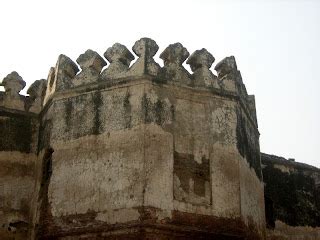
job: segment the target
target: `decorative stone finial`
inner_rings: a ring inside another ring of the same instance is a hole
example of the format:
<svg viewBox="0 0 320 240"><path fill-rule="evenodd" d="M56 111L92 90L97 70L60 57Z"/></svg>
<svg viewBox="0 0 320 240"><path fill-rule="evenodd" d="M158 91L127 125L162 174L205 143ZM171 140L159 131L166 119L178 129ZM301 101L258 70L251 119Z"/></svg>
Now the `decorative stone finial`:
<svg viewBox="0 0 320 240"><path fill-rule="evenodd" d="M75 76L79 70L78 66L68 57L62 54L61 54L58 59L56 66L55 80L56 84L56 91L59 91L68 89L72 88L72 81L71 81Z"/></svg>
<svg viewBox="0 0 320 240"><path fill-rule="evenodd" d="M217 78L210 70L210 68L215 60L215 59L212 54L208 52L205 48L200 49L202 50L196 50L188 59L186 63L190 65L191 69L194 73L193 74L193 80L194 80L193 84L196 86L209 86L217 88L219 88Z"/></svg>
<svg viewBox="0 0 320 240"><path fill-rule="evenodd" d="M73 82L74 86L77 86L89 83L96 82L103 67L107 65L106 61L96 52L92 50L88 49L85 53L80 55L77 60L77 62L80 66L82 70L76 77Z"/></svg>
<svg viewBox="0 0 320 240"><path fill-rule="evenodd" d="M56 71L55 67L51 67L48 74L47 80L47 84L46 91L43 102L43 105L47 104L46 103L50 98L54 92L55 90L55 77Z"/></svg>
<svg viewBox="0 0 320 240"><path fill-rule="evenodd" d="M19 92L25 87L26 83L18 73L14 71L6 76L3 80L2 83L5 89L5 93L2 105L7 108L19 110L24 110L24 100L23 96L19 95Z"/></svg>
<svg viewBox="0 0 320 240"><path fill-rule="evenodd" d="M42 105L47 86L47 81L44 79L40 79L42 80L37 80L31 85L27 91L28 95L29 93L30 103L31 107L30 105L29 111L32 112L38 113L41 111Z"/></svg>
<svg viewBox="0 0 320 240"><path fill-rule="evenodd" d="M17 72L13 71L4 78L2 83L5 89L5 92L13 97L19 97L19 92L25 87L26 83L22 78Z"/></svg>
<svg viewBox="0 0 320 240"><path fill-rule="evenodd" d="M182 66L182 63L186 60L189 55L189 53L185 47L180 43L174 43L176 44L171 44L161 53L160 57L164 62L164 66L161 72L161 78L164 78L170 81L174 81L189 85L191 82L188 71Z"/></svg>
<svg viewBox="0 0 320 240"><path fill-rule="evenodd" d="M160 58L164 60L164 64L167 65L171 63L171 64L182 65L182 63L186 60L189 55L189 53L185 47L180 43L174 43L176 44L171 44L161 53Z"/></svg>
<svg viewBox="0 0 320 240"><path fill-rule="evenodd" d="M40 79L42 80L37 80L28 88L27 93L32 100L34 100L42 96L43 94L43 89L46 88L46 80L44 79Z"/></svg>
<svg viewBox="0 0 320 240"><path fill-rule="evenodd" d="M94 70L99 73L103 67L107 65L106 61L96 52L90 49L88 49L85 53L80 55L76 61L80 66L82 70L89 68L93 69Z"/></svg>
<svg viewBox="0 0 320 240"><path fill-rule="evenodd" d="M202 50L197 50L188 58L187 63L188 64L190 65L192 71L194 72L198 69L204 67L209 69L212 65L215 60L215 59L211 53L209 52L204 48L200 49Z"/></svg>
<svg viewBox="0 0 320 240"><path fill-rule="evenodd" d="M237 65L234 56L229 56L231 57L227 57L222 60L215 66L215 70L216 70L218 74L219 84L220 85L222 89L233 92L237 92L238 88L239 82L242 82L240 73L237 69Z"/></svg>
<svg viewBox="0 0 320 240"><path fill-rule="evenodd" d="M219 79L220 78L221 78L227 74L233 72L233 71L237 71L237 67L236 62L234 56L229 56L231 57L227 57L222 60L215 66L215 70L217 71Z"/></svg>
<svg viewBox="0 0 320 240"><path fill-rule="evenodd" d="M110 63L109 67L102 72L101 77L103 79L114 79L118 78L126 76L125 75L128 70L130 64L134 57L130 51L123 45L119 43L115 43L111 48L108 48L104 55L106 58Z"/></svg>
<svg viewBox="0 0 320 240"><path fill-rule="evenodd" d="M55 74L56 70L55 67L51 67L48 74L47 80L48 84L47 88L51 89L54 85L55 78Z"/></svg>
<svg viewBox="0 0 320 240"><path fill-rule="evenodd" d="M149 38L141 38L140 40L136 41L132 49L137 56L139 56L138 60L136 61L130 69L128 75L136 75L140 76L145 74L153 76L156 76L160 70L160 68L159 64L155 62L153 58L159 48L156 42L153 40Z"/></svg>

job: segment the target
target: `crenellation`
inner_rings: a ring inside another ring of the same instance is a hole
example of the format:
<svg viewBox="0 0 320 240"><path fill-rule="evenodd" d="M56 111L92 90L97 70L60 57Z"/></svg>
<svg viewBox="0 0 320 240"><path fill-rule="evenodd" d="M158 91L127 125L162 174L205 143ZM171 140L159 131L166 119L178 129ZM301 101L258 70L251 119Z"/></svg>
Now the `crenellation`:
<svg viewBox="0 0 320 240"><path fill-rule="evenodd" d="M125 82L130 78L135 79L142 76L146 77L157 83L171 83L191 87L197 87L206 88L212 90L216 93L223 93L225 92L247 96L247 93L233 56L224 59L215 66L218 73L218 78L210 69L215 59L206 49L197 50L188 58L189 54L188 50L180 43L171 44L161 53L160 57L164 62L164 67L161 68L153 58L159 48L156 42L149 38L142 38L136 42L132 48L138 59L129 67L134 57L127 47L116 42L112 47L108 48L104 55L110 64L107 68L100 72L107 63L96 51L88 50L77 59L77 63L80 65L81 71L77 73L78 69L76 65L72 60L65 56L60 56L62 62L66 62L69 67L65 75L66 79L64 84L66 89L92 84L96 84L108 86L114 85L118 82ZM58 71L51 68L48 78L48 86L44 104L55 91L56 80ZM182 65L186 59L194 74L190 74ZM60 60L58 60L57 67Z"/></svg>
<svg viewBox="0 0 320 240"><path fill-rule="evenodd" d="M54 81L55 87L55 91L61 91L69 89L73 87L73 84L71 80L75 77L79 70L79 68L76 63L75 63L68 57L62 54L58 57L58 60L55 69L55 77Z"/></svg>
<svg viewBox="0 0 320 240"><path fill-rule="evenodd" d="M237 70L237 66L234 55L223 59L218 63L216 64L215 69L217 71L218 75L219 78L221 79L227 75Z"/></svg>
<svg viewBox="0 0 320 240"><path fill-rule="evenodd" d="M3 85L7 94L12 96L13 97L18 97L20 91L24 88L26 84L24 80L22 78L17 72L14 71L9 74L3 79Z"/></svg>
<svg viewBox="0 0 320 240"><path fill-rule="evenodd" d="M131 61L135 59L134 58L133 54L123 45L119 43L115 43L112 47L108 48L106 52L104 54L105 58L110 62L110 65L102 72L100 77L102 81L105 80L112 80L121 78L125 77L128 71Z"/></svg>
<svg viewBox="0 0 320 240"><path fill-rule="evenodd" d="M196 86L214 88L220 88L218 84L218 80L217 76L214 75L210 69L215 60L215 59L212 54L208 52L205 48L200 49L202 50L197 50L188 58L187 62L190 66L193 73L192 77L193 79L193 85Z"/></svg>
<svg viewBox="0 0 320 240"><path fill-rule="evenodd" d="M81 71L72 81L73 82L73 86L78 86L97 82L99 78L100 73L103 67L107 65L107 63L98 53L94 51L89 49L85 53L80 55L77 59L77 63L80 65Z"/></svg>
<svg viewBox="0 0 320 240"><path fill-rule="evenodd" d="M244 110L248 115L251 121L257 126L257 120L255 106L255 102L254 95L248 95L245 85L243 82L241 74L237 67L236 61L234 56L230 56L225 58L216 64L215 69L218 74L218 79L219 85L223 91L231 92L235 94L239 97L239 101L242 103Z"/></svg>
<svg viewBox="0 0 320 240"><path fill-rule="evenodd" d="M248 94L247 93L245 85L243 83L241 72L238 70L235 58L234 56L230 56L225 58L218 63L216 64L215 69L217 71L218 75L219 83L222 89L229 91L235 92L242 97L246 98Z"/></svg>
<svg viewBox="0 0 320 240"><path fill-rule="evenodd" d="M45 95L47 86L47 80L43 79L39 80L37 80L28 88L27 93L28 95L29 93L30 105L28 111L36 113L40 113L41 109L42 111L43 104L42 106L44 99Z"/></svg>
<svg viewBox="0 0 320 240"><path fill-rule="evenodd" d="M237 85L236 81L237 79L237 74L238 72L236 62L234 56L230 56L225 58L218 63L216 65L214 69L217 71L218 75L219 83L222 89L227 91L236 92L237 92Z"/></svg>
<svg viewBox="0 0 320 240"><path fill-rule="evenodd" d="M159 64L155 62L153 58L154 56L157 52L159 48L156 42L153 40L149 38L141 38L140 40L136 41L133 47L132 48L133 52L139 57L135 63L133 64L128 73L129 76L138 76L149 75L154 77L158 75L160 68Z"/></svg>
<svg viewBox="0 0 320 240"><path fill-rule="evenodd" d="M51 67L48 74L47 80L47 84L46 93L43 102L43 106L51 99L55 92L58 92L67 90L73 88L74 85L72 80L76 75L79 71L79 66L68 57L62 54L59 56L55 67Z"/></svg>
<svg viewBox="0 0 320 240"><path fill-rule="evenodd" d="M164 62L164 67L162 68L158 77L160 80L160 82L169 82L177 84L188 85L192 84L191 83L191 78L190 74L182 65L185 61L188 58L189 54L188 50L180 43L173 43L175 44L171 44L161 53L160 57Z"/></svg>
<svg viewBox="0 0 320 240"><path fill-rule="evenodd" d="M304 167L303 174L297 162L274 159L260 153L259 135L254 95L248 95L234 56L225 58L216 65L217 77L210 69L216 59L205 47L190 54L181 43L170 44L159 56L164 62L163 68L153 59L159 48L156 42L149 38L140 38L131 48L138 59L131 65L135 57L124 45L117 43L107 49L104 55L107 61L96 52L89 49L79 56L76 61L80 67L65 55L60 55L55 67L51 67L47 79L36 80L28 89L29 97L18 94L25 86L23 79L15 72L8 75L2 83L6 92L0 92L0 219L0 239L32 240L37 239L205 239L243 239L266 240L266 221L274 221L272 202L281 204L274 210L285 209L287 205L270 186L275 172L284 182L273 186L285 189L289 193L291 187L286 185L286 180L300 182L299 190L306 188L309 193L295 192L295 206L302 204L311 213L298 215L309 219L292 219L299 224L311 223L317 227L318 215L313 217L311 209L318 208L320 174L318 169ZM291 218L280 213L277 219L292 224ZM190 65L192 73L188 72L183 65L185 61ZM276 226L282 235L290 236L286 231ZM267 198L264 194L264 178L267 184ZM269 237L275 235L268 228ZM311 193L315 187L315 198ZM305 205L300 199L308 200Z"/></svg>
<svg viewBox="0 0 320 240"><path fill-rule="evenodd" d="M18 73L14 71L6 76L3 80L2 83L4 87L5 91L3 98L2 103L0 101L0 106L2 105L3 107L13 109L24 111L25 109L25 97L19 94L21 90L25 87L26 83Z"/></svg>
<svg viewBox="0 0 320 240"><path fill-rule="evenodd" d="M43 102L43 107L48 102L54 93L55 91L55 77L56 69L55 67L51 67L48 74L47 79L47 84L46 91Z"/></svg>

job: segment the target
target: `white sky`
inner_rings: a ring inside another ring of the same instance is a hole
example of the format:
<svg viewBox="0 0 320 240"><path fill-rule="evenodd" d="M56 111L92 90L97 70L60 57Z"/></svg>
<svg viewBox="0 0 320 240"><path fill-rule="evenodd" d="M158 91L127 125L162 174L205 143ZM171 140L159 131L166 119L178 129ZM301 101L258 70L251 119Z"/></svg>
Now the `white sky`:
<svg viewBox="0 0 320 240"><path fill-rule="evenodd" d="M234 55L241 72L249 94L255 94L256 100L260 136L261 151L281 156L320 167L320 156L317 152L320 148L320 80L317 74L320 67L320 1L316 0L285 0L209 1L202 0L186 1L154 1L150 0L116 1L100 1L96 0L84 1L70 1L0 0L0 80L15 69L27 81L27 87L35 80L47 77L50 66L54 66L59 53L65 54L74 60L87 49L93 49L102 55L114 42L119 42L131 49L135 41L143 37L153 38L160 47L157 57L169 43L180 42L192 53L195 49L207 48L216 58L214 65L224 57ZM156 59L162 66L162 61Z"/></svg>

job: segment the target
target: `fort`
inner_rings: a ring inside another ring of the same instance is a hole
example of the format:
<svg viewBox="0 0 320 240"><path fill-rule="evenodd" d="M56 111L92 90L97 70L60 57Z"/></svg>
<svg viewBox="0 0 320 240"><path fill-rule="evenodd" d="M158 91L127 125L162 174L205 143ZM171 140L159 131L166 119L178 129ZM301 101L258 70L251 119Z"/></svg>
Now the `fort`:
<svg viewBox="0 0 320 240"><path fill-rule="evenodd" d="M181 43L170 44L160 55L164 63L163 68L153 59L159 48L154 39L142 38L132 46L133 53L117 42L104 53L104 58L91 49L79 56L75 63L65 55L60 55L55 67L51 67L47 79L37 80L27 89L28 97L19 93L27 84L17 72L10 73L1 83L5 90L0 95L0 240L48 239L74 240L83 239L243 239L255 240L276 239L311 240L320 239L320 169L312 166L260 152L259 135L254 96L248 94L234 57L226 57L214 66L216 73L210 70L216 58L204 48L191 54ZM186 70L183 65L184 61L191 66L192 73Z"/></svg>

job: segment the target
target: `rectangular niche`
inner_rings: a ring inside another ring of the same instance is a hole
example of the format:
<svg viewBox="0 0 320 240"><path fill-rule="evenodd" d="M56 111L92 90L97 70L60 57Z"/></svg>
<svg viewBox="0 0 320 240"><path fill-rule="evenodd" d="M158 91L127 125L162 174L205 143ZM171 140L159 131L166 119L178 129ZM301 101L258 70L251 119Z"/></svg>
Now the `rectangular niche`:
<svg viewBox="0 0 320 240"><path fill-rule="evenodd" d="M195 161L194 156L190 154L184 154L176 152L174 154L174 199L183 202L202 205L211 205L211 195L210 172L209 159L203 158L201 159L201 163Z"/></svg>

